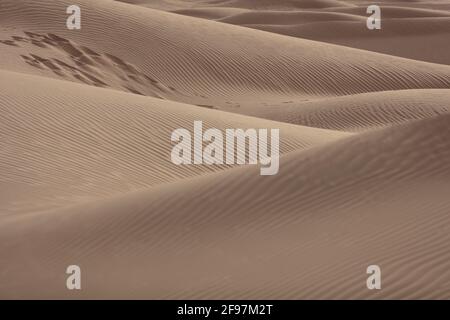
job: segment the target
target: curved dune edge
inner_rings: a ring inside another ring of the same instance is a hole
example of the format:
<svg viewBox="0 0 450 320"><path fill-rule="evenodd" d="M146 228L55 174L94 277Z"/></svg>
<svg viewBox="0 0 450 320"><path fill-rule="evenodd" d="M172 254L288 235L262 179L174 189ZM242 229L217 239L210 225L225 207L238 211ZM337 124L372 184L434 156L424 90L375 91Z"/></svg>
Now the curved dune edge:
<svg viewBox="0 0 450 320"><path fill-rule="evenodd" d="M312 127L351 132L359 132L387 126L396 125L410 121L430 118L450 113L450 90L442 89L437 90L429 89L421 90L405 90L370 93L297 102L293 100L283 104L255 108L247 113L250 115L282 122Z"/></svg>
<svg viewBox="0 0 450 320"><path fill-rule="evenodd" d="M57 12L64 12L70 0L56 2L47 0L3 0L0 15L1 25L8 30L14 27L15 36L24 37L24 32L38 33L38 37L47 37L44 48L31 44L18 42L18 47L11 45L2 45L8 66L0 62L0 68L21 72L86 82L93 84L194 104L219 105L223 108L228 104L237 104L236 112L251 99L253 104L289 97L318 97L390 90L430 88L448 88L450 84L450 67L405 59L339 46L302 39L298 39L203 19L189 17L117 2L80 0L80 5L84 10L82 31L74 32L63 28ZM131 78L132 87L125 88L120 79L110 75L123 72L119 76ZM88 71L72 71L77 60ZM54 68L55 58L71 67L56 66L63 71Z"/></svg>
<svg viewBox="0 0 450 320"><path fill-rule="evenodd" d="M186 1L180 0L138 0L140 1L132 0L117 0L122 2L135 4L142 6L154 8L162 10L172 10L178 8L194 8L198 6L213 7L228 7L237 9L254 8L289 10L304 8L308 9L315 8L351 7L355 5L351 4L348 4L347 1L331 0L264 0L203 0Z"/></svg>
<svg viewBox="0 0 450 320"><path fill-rule="evenodd" d="M450 59L447 53L449 49L447 42L442 40L450 35L450 10L440 8L438 3L426 2L421 4L429 8L398 6L411 4L406 2L401 3L391 1L381 4L382 10L383 28L375 32L366 29L367 10L368 2L365 6L358 3L352 7L314 8L310 9L270 10L261 6L256 6L250 9L241 9L229 7L230 3L222 3L223 7L216 7L222 4L211 4L200 2L194 2L194 7L187 9L170 10L174 13L203 18L294 37L318 41L392 55L417 60L450 65ZM420 50L415 50L418 42L422 45Z"/></svg>
<svg viewBox="0 0 450 320"><path fill-rule="evenodd" d="M137 298L309 298L357 299L380 298L449 298L450 262L447 245L450 238L448 230L450 204L448 200L450 165L447 160L450 155L450 115L418 121L408 124L369 132L283 157L279 175L267 178L258 176L256 168L238 168L228 172L191 179L113 199L53 212L20 216L0 224L0 249L2 253L14 252L1 277L5 290L1 294L2 298L22 297ZM77 263L88 275L87 290L74 293L65 290L64 266ZM382 291L373 292L365 288L366 266L377 263L386 272Z"/></svg>
<svg viewBox="0 0 450 320"><path fill-rule="evenodd" d="M0 203L1 215L38 211L129 191L230 168L230 165L214 166L178 166L172 163L170 157L172 148L175 144L171 142L171 134L174 129L183 128L193 131L193 121L202 120L204 129L251 128L280 129L280 153L307 148L347 136L347 134L334 131L303 127L218 111L200 107L62 81L4 71L0 71L0 134L2 138L0 142L0 179L4 197Z"/></svg>
<svg viewBox="0 0 450 320"><path fill-rule="evenodd" d="M448 52L449 47L448 43L441 40L450 36L450 11L446 11L447 16L428 17L422 18L397 18L384 20L382 29L378 32L373 33L365 27L366 20L356 21L321 21L298 24L283 25L261 24L239 24L246 27L303 39L307 39L380 53L398 57L446 65L450 64ZM415 50L417 43L421 43L421 50Z"/></svg>

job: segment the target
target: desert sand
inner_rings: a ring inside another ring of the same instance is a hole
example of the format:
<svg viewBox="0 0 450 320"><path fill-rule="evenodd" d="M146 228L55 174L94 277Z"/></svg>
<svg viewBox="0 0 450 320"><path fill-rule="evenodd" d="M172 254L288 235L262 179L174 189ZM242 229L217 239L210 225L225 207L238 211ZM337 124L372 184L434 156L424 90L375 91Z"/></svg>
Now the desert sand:
<svg viewBox="0 0 450 320"><path fill-rule="evenodd" d="M382 30L367 30L365 9L372 2L343 0L139 0L77 0L82 11L81 30L66 29L66 8L74 3L69 0L0 0L0 299L440 299L450 299L450 42L450 1L377 1L382 8ZM276 128L280 130L280 170L276 176L261 176L256 165L175 165L170 160L172 130L191 127L194 120L202 120L207 128ZM66 289L66 267L79 264L82 271L82 290ZM375 264L382 268L382 290L368 290L366 268Z"/></svg>

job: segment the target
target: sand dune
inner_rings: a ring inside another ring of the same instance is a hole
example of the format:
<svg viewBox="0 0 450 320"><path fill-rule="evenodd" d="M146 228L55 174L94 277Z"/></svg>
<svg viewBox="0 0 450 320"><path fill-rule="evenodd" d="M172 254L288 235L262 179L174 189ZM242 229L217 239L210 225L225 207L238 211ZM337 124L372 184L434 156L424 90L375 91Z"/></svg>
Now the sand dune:
<svg viewBox="0 0 450 320"><path fill-rule="evenodd" d="M210 8L206 7L207 8L203 8L181 9L171 10L171 12L184 15L201 18L216 20L223 18L229 17L247 12L252 12L248 9L239 8L223 7L214 7Z"/></svg>
<svg viewBox="0 0 450 320"><path fill-rule="evenodd" d="M448 50L446 42L442 43L442 37L450 37L450 17L441 18L409 18L393 19L384 21L382 31L373 33L362 27L366 24L364 19L359 22L334 21L295 25L276 25L246 24L245 26L286 35L330 43L402 57L417 60L449 65L450 59L446 53ZM421 46L421 50L412 50L419 42ZM442 47L442 50L436 50L435 47Z"/></svg>
<svg viewBox="0 0 450 320"><path fill-rule="evenodd" d="M384 19L385 18L391 19L396 18L421 18L444 17L449 17L449 12L446 10L441 10L436 2L421 7L407 6L413 3L409 1L399 2L393 2L389 2L381 3L381 6ZM328 9L324 9L323 12L327 12L328 11L342 13L357 15L363 17L367 17L367 12L366 14L367 6L372 2L368 2L365 4L358 2L359 6L347 7L334 8Z"/></svg>
<svg viewBox="0 0 450 320"><path fill-rule="evenodd" d="M347 136L339 132L291 125L228 113L105 89L3 71L0 78L0 111L3 116L0 130L2 135L0 175L3 191L0 212L4 215L32 212L90 200L97 198L225 169L231 166L177 166L170 161L170 153L173 145L170 139L172 131L178 128L192 128L195 120L202 119L205 128L279 128L281 137L281 153L307 148ZM50 97L47 92L48 87L55 91Z"/></svg>
<svg viewBox="0 0 450 320"><path fill-rule="evenodd" d="M251 11L249 12L241 13L219 19L220 22L229 23L239 25L256 25L260 24L277 25L296 25L322 21L365 21L364 17L353 15L330 12L299 11L266 11L260 12Z"/></svg>
<svg viewBox="0 0 450 320"><path fill-rule="evenodd" d="M333 0L112 0L76 1L82 10L82 30L65 29L66 7L75 3L69 0L0 0L0 299L76 299L81 298L170 299L450 299L450 199L450 62L449 57L450 1L378 1L383 9L383 30L369 31L365 26L369 1ZM175 165L170 161L172 131L179 128L191 129L195 120L201 120L206 128L251 128L280 129L280 166L278 175L261 176L258 165ZM74 263L82 268L82 290L67 290L65 269ZM374 263L382 268L382 290L368 290L366 268Z"/></svg>
<svg viewBox="0 0 450 320"><path fill-rule="evenodd" d="M217 7L240 8L248 8L288 10L299 8L319 8L342 7L349 7L354 6L346 1L332 0L190 0L188 1L178 0L118 0L127 3L133 3L142 6L165 10L169 10L175 8L194 8L199 6L206 7Z"/></svg>
<svg viewBox="0 0 450 320"><path fill-rule="evenodd" d="M408 122L413 120L426 119L450 113L450 90L400 90L336 97L310 101L291 102L278 105L269 105L253 109L249 114L260 117L283 122L319 128L356 132Z"/></svg>
<svg viewBox="0 0 450 320"><path fill-rule="evenodd" d="M354 6L335 6L331 8L292 8L292 10L270 10L255 6L244 11L232 12L239 9L232 7L220 7L220 5L229 6L234 5L229 3L220 3L213 6L199 1L195 6L188 9L168 10L176 13L199 17L295 37L314 40L403 57L418 60L436 63L449 64L447 42L441 42L443 34L450 36L450 10L441 8L436 2L424 7L404 6L412 4L408 2L389 2L385 1L382 8L383 26L381 30L373 32L364 28L367 17L367 7L370 3L362 6L360 1ZM421 50L412 50L419 42L421 43ZM436 46L441 47L441 50L435 50Z"/></svg>
<svg viewBox="0 0 450 320"><path fill-rule="evenodd" d="M53 12L58 9L63 10L71 1L50 2L43 0L21 0L26 10L19 10L17 1L5 1L0 16L9 38L2 36L3 40L10 40L14 36L23 37L25 31L39 34L48 48L43 48L32 43L14 42L17 46L3 45L5 60L0 61L0 67L9 70L82 82L150 95L192 104L212 105L223 109L232 104L234 109L244 108L248 105L273 100L284 101L287 96L310 97L351 94L387 90L430 88L448 88L450 84L450 67L414 61L301 39L297 39L202 19L187 17L115 2L91 1L79 2L85 9L83 29L77 33L61 28L61 22ZM117 17L125 21L128 16L134 17L124 24L117 25L112 18ZM117 39L127 39L127 46L118 45ZM189 24L189 37L183 37L183 30Z"/></svg>
<svg viewBox="0 0 450 320"><path fill-rule="evenodd" d="M333 144L287 155L282 160L283 171L273 180L256 175L257 168L243 168L175 183L113 199L60 211L11 218L1 226L0 241L2 252L15 252L13 259L18 268L8 268L2 275L2 282L7 290L3 297L68 297L72 294L59 286L60 278L55 272L75 260L91 272L88 289L77 297L140 298L250 298L449 298L449 293L443 285L450 280L449 238L448 191L450 178L449 152L450 115L350 137ZM364 269L370 263L380 264L386 271L386 288L376 294L364 288ZM29 290L24 293L13 279L20 279ZM38 276L28 274L25 270L33 268ZM29 265L40 260L40 265Z"/></svg>
<svg viewBox="0 0 450 320"><path fill-rule="evenodd" d="M283 0L279 1L267 0L253 0L249 1L243 0L230 0L232 1L213 2L215 6L225 4L231 7L252 8L256 7L262 9L281 9L304 8L302 9L317 8L342 7L353 6L344 1L332 0L304 0L300 1L296 0Z"/></svg>

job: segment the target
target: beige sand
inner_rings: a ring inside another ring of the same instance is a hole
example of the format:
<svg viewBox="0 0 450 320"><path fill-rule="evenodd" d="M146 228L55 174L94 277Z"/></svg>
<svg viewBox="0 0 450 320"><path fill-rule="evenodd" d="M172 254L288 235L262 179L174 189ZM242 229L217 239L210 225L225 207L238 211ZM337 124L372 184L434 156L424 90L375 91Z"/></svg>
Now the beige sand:
<svg viewBox="0 0 450 320"><path fill-rule="evenodd" d="M450 1L383 1L383 29L372 32L365 28L365 2L326 0L141 1L79 0L82 11L82 30L65 29L67 0L0 0L0 299L94 298L157 299L173 298L404 299L450 299L450 67ZM177 166L170 161L172 130L183 127L190 129L194 120L202 120L206 128L280 128L281 171L276 176L260 176L258 166ZM73 264L82 267L82 291L66 290L66 266ZM382 291L366 289L366 268L373 263L382 267Z"/></svg>

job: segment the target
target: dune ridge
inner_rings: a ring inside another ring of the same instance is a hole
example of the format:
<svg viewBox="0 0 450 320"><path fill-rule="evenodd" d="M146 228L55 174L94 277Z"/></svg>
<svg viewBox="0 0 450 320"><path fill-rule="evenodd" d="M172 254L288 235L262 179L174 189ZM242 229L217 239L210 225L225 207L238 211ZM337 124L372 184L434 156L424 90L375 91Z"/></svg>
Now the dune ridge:
<svg viewBox="0 0 450 320"><path fill-rule="evenodd" d="M308 39L397 56L412 59L449 65L447 42L441 40L444 33L448 38L450 31L449 19L450 15L450 4L433 2L387 1L380 3L382 7L383 27L376 32L372 32L364 27L368 16L366 11L371 2L354 2L346 1L347 5L305 8L292 6L288 9L253 6L248 9L234 7L230 2L213 3L194 1L189 8L176 9L167 7L165 10L179 14L204 18L304 39ZM421 50L414 50L418 43L421 43ZM438 46L442 50L432 50Z"/></svg>
<svg viewBox="0 0 450 320"><path fill-rule="evenodd" d="M347 136L342 133L321 129L302 127L222 112L218 115L219 111L100 88L15 73L0 71L1 92L0 109L3 116L1 129L2 139L0 174L5 192L1 207L1 214L24 213L43 210L50 206L64 205L128 191L229 168L231 165L211 166L177 166L170 161L170 153L173 145L170 139L172 131L179 128L192 128L195 120L202 119L205 128L279 128L281 137L280 148L281 153L307 148ZM9 194L14 195L18 190L22 190L20 195L9 200ZM49 87L56 91L50 96L46 92ZM27 92L26 97L20 94L25 88Z"/></svg>
<svg viewBox="0 0 450 320"><path fill-rule="evenodd" d="M422 120L398 127L382 129L343 139L329 146L325 145L287 155L282 158L284 171L272 181L254 175L256 168L236 168L229 172L195 178L101 202L76 207L65 210L17 217L5 223L0 234L3 250L18 250L17 264L26 268L26 259L33 260L34 255L44 262L39 278L23 279L36 289L44 279L49 286L43 292L28 292L26 296L43 295L47 297L68 295L67 291L58 288L58 280L45 270L56 270L73 258L91 270L103 270L101 279L95 276L93 287L85 296L92 298L109 293L107 297L160 297L267 298L368 298L373 294L357 284L365 278L357 272L374 260L395 274L387 277L388 288L375 294L377 298L434 297L449 299L448 292L427 281L431 275L444 284L449 280L448 234L449 205L445 191L449 186L450 167L445 157L449 155L449 115L437 118ZM116 270L133 270L132 280L116 277ZM7 284L10 277L24 270L9 270L2 282ZM273 273L268 282L266 275L278 269L282 263L284 273ZM119 267L109 272L105 264L112 261ZM24 252L24 243L30 235L34 239ZM423 197L423 192L436 187L440 190ZM420 269L425 272L419 279L411 280ZM60 231L66 235L63 241L59 236ZM404 154L412 155L405 162ZM135 282L140 276L145 282ZM126 267L119 261L127 261Z"/></svg>
<svg viewBox="0 0 450 320"><path fill-rule="evenodd" d="M108 54L117 57L167 88L166 97L172 100L194 104L225 105L234 101L244 108L248 97L261 96L264 102L265 96L280 97L287 96L308 97L340 95L389 90L429 88L448 88L450 81L450 68L446 66L402 59L385 55L381 57L375 53L301 39L296 39L236 26L149 9L138 8L132 5L115 2L100 2L81 1L80 5L85 8L83 32L75 33L61 28L61 21L55 19L57 10L63 10L70 1L61 1L56 4L45 0L30 1L20 0L25 9L19 11L17 1L4 1L1 17L2 25L33 33L39 29L41 34L53 34L64 39L70 38L78 46L86 47L100 54ZM33 67L23 61L15 61L13 70L9 64L8 70L43 75L43 71ZM22 48L5 45L6 58L10 54L17 57ZM117 25L111 16L125 20L125 16L134 17L126 25ZM186 24L192 31L188 38L180 36ZM128 38L129 45L124 49L115 39ZM41 53L43 59L46 49L34 46L33 50ZM45 75L55 77L54 71L47 71ZM146 42L139 40L145 34ZM262 57L259 52L266 52ZM131 88L139 91L139 87Z"/></svg>
<svg viewBox="0 0 450 320"><path fill-rule="evenodd" d="M450 90L445 89L433 90L422 89L424 90L404 90L379 92L320 99L309 101L291 101L283 104L267 106L252 109L248 114L273 120L318 128L351 132L356 132L370 130L381 127L395 125L415 120L437 117L449 113Z"/></svg>

